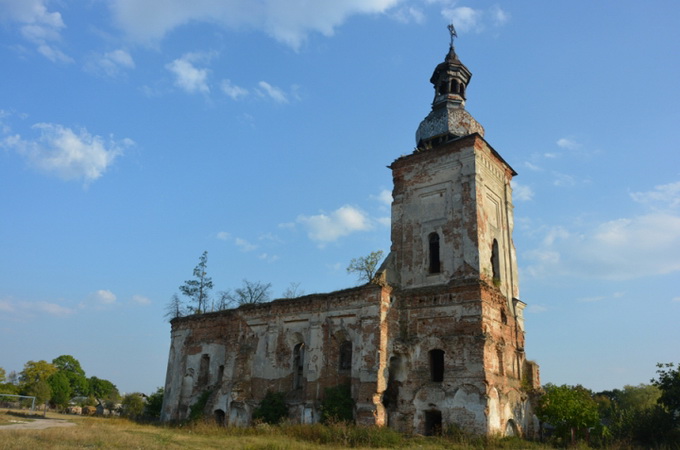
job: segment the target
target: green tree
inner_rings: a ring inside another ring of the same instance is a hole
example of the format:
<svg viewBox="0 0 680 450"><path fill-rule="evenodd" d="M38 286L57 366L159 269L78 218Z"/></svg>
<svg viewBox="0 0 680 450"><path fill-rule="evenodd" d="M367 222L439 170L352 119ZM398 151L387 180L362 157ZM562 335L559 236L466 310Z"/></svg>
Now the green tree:
<svg viewBox="0 0 680 450"><path fill-rule="evenodd" d="M6 381L6 372L4 368L0 367L0 383L5 383Z"/></svg>
<svg viewBox="0 0 680 450"><path fill-rule="evenodd" d="M81 366L79 361L70 355L61 355L53 360L52 363L55 367L67 377L72 395L83 396L87 395L89 391L88 381L84 371Z"/></svg>
<svg viewBox="0 0 680 450"><path fill-rule="evenodd" d="M30 385L38 382L39 381L45 381L58 370L54 365L42 360L38 361L29 361L25 363L24 368L20 374L19 380L21 385Z"/></svg>
<svg viewBox="0 0 680 450"><path fill-rule="evenodd" d="M148 396L146 404L144 411L144 415L150 418L156 420L160 419L161 414L164 395L164 389L160 386L156 391L156 392Z"/></svg>
<svg viewBox="0 0 680 450"><path fill-rule="evenodd" d="M90 391L89 390L89 395L95 398L98 403L104 406L107 402L114 403L118 401L120 397L118 390L114 384L107 380L98 378L93 376L88 379Z"/></svg>
<svg viewBox="0 0 680 450"><path fill-rule="evenodd" d="M253 419L262 421L269 424L277 424L283 420L288 414L288 408L285 399L285 394L280 392L274 392L268 391L263 399L253 413Z"/></svg>
<svg viewBox="0 0 680 450"><path fill-rule="evenodd" d="M193 270L194 279L188 280L182 285L179 288L182 294L186 296L197 305L192 310L197 314L206 312L209 300L209 294L213 287L212 279L207 276L208 251L204 251L199 259L199 263Z"/></svg>
<svg viewBox="0 0 680 450"><path fill-rule="evenodd" d="M590 391L580 386L569 386L565 385L559 386L549 384L544 386L545 394L540 398L537 410L537 415L540 420L548 423L555 427L556 436L566 442L574 443L578 439L588 439L590 428L600 428L600 419L598 411L598 405L592 397Z"/></svg>
<svg viewBox="0 0 680 450"><path fill-rule="evenodd" d="M51 389L51 404L57 407L63 408L67 407L71 398L72 394L69 378L64 371L58 371L48 378L47 381Z"/></svg>
<svg viewBox="0 0 680 450"><path fill-rule="evenodd" d="M122 409L121 413L125 417L132 419L136 419L140 417L144 410L145 404L142 394L138 393L131 393L124 396L121 403Z"/></svg>
<svg viewBox="0 0 680 450"><path fill-rule="evenodd" d="M45 414L47 409L47 403L50 399L52 394L51 388L47 381L42 379L38 379L40 380L34 382L27 386L23 393L25 395L32 396L36 396L36 404L45 404Z"/></svg>
<svg viewBox="0 0 680 450"><path fill-rule="evenodd" d="M652 380L652 384L661 390L661 394L657 402L667 409L669 413L674 419L676 423L680 423L680 365L676 368L674 363L659 363L657 366L657 378Z"/></svg>
<svg viewBox="0 0 680 450"><path fill-rule="evenodd" d="M351 388L349 384L326 388L324 390L324 397L321 403L321 411L322 409L321 420L323 423L346 422L353 422L354 401L351 395Z"/></svg>
<svg viewBox="0 0 680 450"><path fill-rule="evenodd" d="M355 273L358 275L359 281L370 282L374 277L378 267L378 263L382 260L383 254L382 250L372 252L366 256L352 259L349 265L346 269L348 273Z"/></svg>

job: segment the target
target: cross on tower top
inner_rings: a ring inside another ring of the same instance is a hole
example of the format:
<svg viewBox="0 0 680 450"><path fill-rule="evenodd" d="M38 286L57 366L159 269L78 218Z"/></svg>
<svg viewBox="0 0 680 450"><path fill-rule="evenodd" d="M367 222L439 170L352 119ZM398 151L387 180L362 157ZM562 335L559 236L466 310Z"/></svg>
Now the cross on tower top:
<svg viewBox="0 0 680 450"><path fill-rule="evenodd" d="M447 26L447 27L450 33L450 47L453 47L454 38L457 37L457 34L454 26L453 23L452 23Z"/></svg>

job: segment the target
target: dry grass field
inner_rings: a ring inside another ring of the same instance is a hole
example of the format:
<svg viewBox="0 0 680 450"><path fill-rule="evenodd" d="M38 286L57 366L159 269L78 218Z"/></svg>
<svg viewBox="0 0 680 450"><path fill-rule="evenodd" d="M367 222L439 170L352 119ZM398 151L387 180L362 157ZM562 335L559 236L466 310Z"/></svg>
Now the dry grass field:
<svg viewBox="0 0 680 450"><path fill-rule="evenodd" d="M548 447L512 439L444 438L405 437L386 429L370 429L339 425L331 426L311 425L261 426L253 428L225 428L207 424L198 424L181 427L171 427L139 424L125 419L73 416L48 413L46 420L37 415L35 422L64 419L74 422L76 426L41 429L2 429L17 420L32 420L0 412L0 449L67 449L90 448L151 449L213 449L292 450L361 448L394 448L427 450L483 448L515 448L544 449Z"/></svg>

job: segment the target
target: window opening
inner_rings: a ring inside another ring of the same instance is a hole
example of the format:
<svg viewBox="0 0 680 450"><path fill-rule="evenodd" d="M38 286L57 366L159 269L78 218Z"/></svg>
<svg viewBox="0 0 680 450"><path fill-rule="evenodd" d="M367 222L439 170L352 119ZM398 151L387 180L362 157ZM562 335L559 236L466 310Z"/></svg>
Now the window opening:
<svg viewBox="0 0 680 450"><path fill-rule="evenodd" d="M345 341L340 345L339 352L339 371L351 371L352 363L352 343L349 341Z"/></svg>
<svg viewBox="0 0 680 450"><path fill-rule="evenodd" d="M428 238L429 244L429 273L433 274L440 273L441 269L440 258L440 250L439 235L436 233L431 233Z"/></svg>
<svg viewBox="0 0 680 450"><path fill-rule="evenodd" d="M294 384L293 388L298 389L302 388L302 384L304 364L304 343L299 343L294 347L293 354L294 364L293 362L294 374Z"/></svg>
<svg viewBox="0 0 680 450"><path fill-rule="evenodd" d="M430 410L425 412L425 435L431 436L434 435L440 435L442 431L442 416L441 411L437 410Z"/></svg>
<svg viewBox="0 0 680 450"><path fill-rule="evenodd" d="M201 358L200 365L198 381L199 386L206 386L209 382L209 376L210 356L207 354L203 354Z"/></svg>
<svg viewBox="0 0 680 450"><path fill-rule="evenodd" d="M442 382L444 374L444 351L440 349L434 349L429 352L430 363L431 381L436 382Z"/></svg>
<svg viewBox="0 0 680 450"><path fill-rule="evenodd" d="M500 270L500 266L499 249L498 242L495 238L493 241L492 248L491 262L492 268L492 275L494 283L501 282Z"/></svg>

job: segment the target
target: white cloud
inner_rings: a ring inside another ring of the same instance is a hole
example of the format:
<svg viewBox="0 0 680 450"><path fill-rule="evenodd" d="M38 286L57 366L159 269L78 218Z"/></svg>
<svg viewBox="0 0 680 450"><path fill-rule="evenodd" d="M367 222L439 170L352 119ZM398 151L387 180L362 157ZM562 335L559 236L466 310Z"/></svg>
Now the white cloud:
<svg viewBox="0 0 680 450"><path fill-rule="evenodd" d="M410 23L423 24L425 21L425 15L421 9L411 6L405 6L398 9L391 14L392 18L399 22L407 24Z"/></svg>
<svg viewBox="0 0 680 450"><path fill-rule="evenodd" d="M135 69L135 63L131 55L126 50L118 49L111 52L104 53L103 55L94 55L85 67L85 68L91 72L99 73L111 77L115 77L121 74L124 70Z"/></svg>
<svg viewBox="0 0 680 450"><path fill-rule="evenodd" d="M506 23L510 20L510 15L499 6L495 5L489 9L490 14L495 25L498 26L504 25Z"/></svg>
<svg viewBox="0 0 680 450"><path fill-rule="evenodd" d="M0 147L13 149L29 160L31 164L48 173L53 173L62 179L67 180L82 179L88 183L100 178L117 157L123 154L123 149L135 144L130 138L119 141L110 140L106 142L99 136L93 136L83 129L77 132L57 124L39 123L32 127L40 132L40 136L33 140L24 140L18 135L10 136L0 141Z"/></svg>
<svg viewBox="0 0 680 450"><path fill-rule="evenodd" d="M299 48L310 33L320 33L326 36L332 35L335 28L354 15L384 13L401 0L346 0L342 1L276 0L195 0L190 2L183 0L113 0L109 3L116 23L133 41L151 44L156 43L177 27L192 23L206 22L234 30L247 28L260 30L295 49Z"/></svg>
<svg viewBox="0 0 680 450"><path fill-rule="evenodd" d="M55 47L54 43L61 40L61 32L65 25L59 12L48 11L47 0L1 0L0 5L0 19L18 23L20 32L23 38L35 45L39 53L54 62L74 62L71 58Z"/></svg>
<svg viewBox="0 0 680 450"><path fill-rule="evenodd" d="M392 191L387 189L383 189L379 194L375 195L371 195L370 198L374 199L386 206L391 206L393 200L392 195Z"/></svg>
<svg viewBox="0 0 680 450"><path fill-rule="evenodd" d="M542 313L547 311L548 309L547 307L540 305L530 305L525 309L530 313Z"/></svg>
<svg viewBox="0 0 680 450"><path fill-rule="evenodd" d="M236 238L234 242L242 251L247 252L257 249L256 245L252 244L246 240L241 238Z"/></svg>
<svg viewBox="0 0 680 450"><path fill-rule="evenodd" d="M0 301L0 312L2 312L4 317L11 317L24 318L32 316L35 314L45 314L57 317L64 317L72 314L75 312L73 309L54 303L43 301L37 301L33 302L29 301L16 301L5 299Z"/></svg>
<svg viewBox="0 0 680 450"><path fill-rule="evenodd" d="M680 296L678 297L671 298L673 299L670 301L680 303Z"/></svg>
<svg viewBox="0 0 680 450"><path fill-rule="evenodd" d="M568 138L561 138L555 143L561 148L572 150L578 149L581 145L579 144L573 140Z"/></svg>
<svg viewBox="0 0 680 450"><path fill-rule="evenodd" d="M529 276L536 277L571 275L588 278L623 280L655 275L662 275L680 271L680 260L677 256L677 251L680 247L680 217L662 213L654 213L630 218L616 219L593 226L578 233L568 232L562 227L549 229L540 247L525 253L525 260L529 261L529 265L524 269Z"/></svg>
<svg viewBox="0 0 680 450"><path fill-rule="evenodd" d="M268 97L272 99L278 103L288 103L288 99L285 93L279 88L275 87L264 81L259 81L258 85L260 89L257 90L258 94L263 97Z"/></svg>
<svg viewBox="0 0 680 450"><path fill-rule="evenodd" d="M207 68L199 68L194 65L196 63L206 62L212 56L198 53L187 53L180 58L176 59L164 67L175 75L175 85L182 89L188 93L202 93L206 94L211 91L207 83L209 71Z"/></svg>
<svg viewBox="0 0 680 450"><path fill-rule="evenodd" d="M323 213L318 215L309 216L300 215L296 221L306 227L309 238L322 244L335 241L341 237L346 236L354 232L361 231L366 231L372 228L371 221L365 213L358 209L349 205L345 205L328 215Z"/></svg>
<svg viewBox="0 0 680 450"><path fill-rule="evenodd" d="M147 297L140 295L133 295L131 300L135 303L142 305L146 305L151 304L151 300Z"/></svg>
<svg viewBox="0 0 680 450"><path fill-rule="evenodd" d="M481 22L483 14L482 10L478 10L465 6L459 7L447 7L442 10L442 14L447 20L455 25L457 31L461 31L465 32L470 31L481 32L484 28Z"/></svg>
<svg viewBox="0 0 680 450"><path fill-rule="evenodd" d="M223 92L230 97L235 100L247 96L250 92L246 89L233 84L229 79L225 79L221 82L220 87Z"/></svg>
<svg viewBox="0 0 680 450"><path fill-rule="evenodd" d="M266 253L263 253L259 255L258 258L265 261L269 263L272 263L278 260L279 258L279 256Z"/></svg>
<svg viewBox="0 0 680 450"><path fill-rule="evenodd" d="M223 231L217 233L217 239L223 240L225 241L229 240L231 236L230 233Z"/></svg>
<svg viewBox="0 0 680 450"><path fill-rule="evenodd" d="M101 304L108 305L114 304L116 302L117 298L115 294L108 290L99 290L90 295L90 298L96 302Z"/></svg>
<svg viewBox="0 0 680 450"><path fill-rule="evenodd" d="M680 181L667 184L655 186L654 190L645 192L634 192L630 194L631 197L634 201L654 207L667 208L675 208L680 207Z"/></svg>
<svg viewBox="0 0 680 450"><path fill-rule="evenodd" d="M391 227L391 217L381 217L376 219L377 223L378 223L383 226L387 227Z"/></svg>
<svg viewBox="0 0 680 450"><path fill-rule="evenodd" d="M513 197L515 201L529 201L533 199L534 193L532 189L528 186L521 184L515 180L512 180L511 182L513 193Z"/></svg>
<svg viewBox="0 0 680 450"><path fill-rule="evenodd" d="M441 14L449 22L454 24L456 31L481 33L491 27L497 28L507 23L510 19L510 15L498 5L493 6L487 9L476 9L466 6L455 6L455 4L449 4L442 9Z"/></svg>

